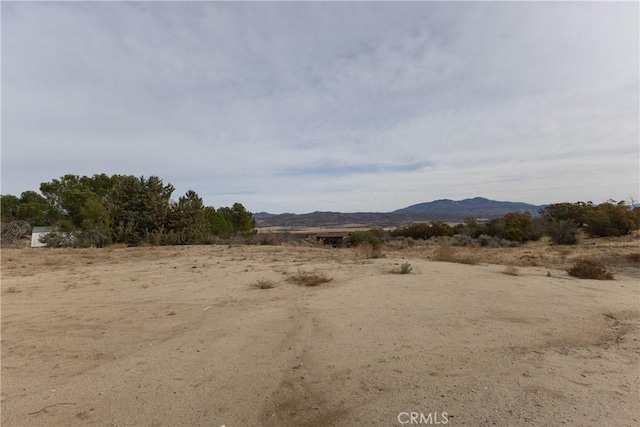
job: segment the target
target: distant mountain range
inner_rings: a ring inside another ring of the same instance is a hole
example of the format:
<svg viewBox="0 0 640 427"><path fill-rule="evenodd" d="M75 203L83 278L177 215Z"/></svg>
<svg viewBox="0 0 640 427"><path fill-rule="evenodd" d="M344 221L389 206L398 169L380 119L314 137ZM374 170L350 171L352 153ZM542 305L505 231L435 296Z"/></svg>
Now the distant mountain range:
<svg viewBox="0 0 640 427"><path fill-rule="evenodd" d="M520 202L496 201L480 197L457 201L445 199L417 204L388 213L363 212L353 213L327 212L316 212L304 214L294 214L290 213L274 214L263 212L253 214L258 227L278 226L283 227L317 227L358 226L376 227L395 226L413 222L438 220L456 222L468 217L475 217L481 219L489 219L502 216L509 212L530 213L534 217L543 206L539 206Z"/></svg>

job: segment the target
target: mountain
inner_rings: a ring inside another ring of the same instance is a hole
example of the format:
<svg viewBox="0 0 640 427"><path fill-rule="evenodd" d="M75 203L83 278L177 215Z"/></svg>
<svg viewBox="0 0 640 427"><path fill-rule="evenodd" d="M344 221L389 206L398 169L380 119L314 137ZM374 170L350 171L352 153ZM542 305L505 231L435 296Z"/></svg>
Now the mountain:
<svg viewBox="0 0 640 427"><path fill-rule="evenodd" d="M395 214L428 214L441 219L458 219L467 217L488 218L493 218L498 217L510 212L514 212L523 213L528 212L535 216L542 207L530 204L519 202L497 201L491 200L481 197L474 198L457 201L446 199L439 200L412 205L408 207L394 211Z"/></svg>
<svg viewBox="0 0 640 427"><path fill-rule="evenodd" d="M495 201L480 197L457 201L445 199L417 204L388 213L364 213L316 212L304 214L271 214L263 212L254 215L258 227L337 227L341 226L390 227L415 222L436 220L456 222L468 217L474 217L482 219L489 219L499 217L509 212L530 213L535 216L542 207L526 203Z"/></svg>

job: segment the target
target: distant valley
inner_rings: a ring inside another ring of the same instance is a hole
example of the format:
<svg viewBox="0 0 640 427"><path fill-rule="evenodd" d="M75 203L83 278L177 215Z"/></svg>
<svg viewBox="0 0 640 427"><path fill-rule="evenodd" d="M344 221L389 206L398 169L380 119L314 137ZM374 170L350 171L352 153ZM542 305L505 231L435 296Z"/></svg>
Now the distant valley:
<svg viewBox="0 0 640 427"><path fill-rule="evenodd" d="M258 227L336 227L348 225L358 225L372 227L384 227L395 226L413 222L438 220L453 222L457 222L469 217L488 219L499 217L511 212L529 212L534 217L543 206L534 205L520 202L497 201L479 197L457 201L445 199L416 204L389 213L367 212L346 213L336 212L316 212L304 214L294 214L290 213L278 214L273 214L262 212L253 214Z"/></svg>

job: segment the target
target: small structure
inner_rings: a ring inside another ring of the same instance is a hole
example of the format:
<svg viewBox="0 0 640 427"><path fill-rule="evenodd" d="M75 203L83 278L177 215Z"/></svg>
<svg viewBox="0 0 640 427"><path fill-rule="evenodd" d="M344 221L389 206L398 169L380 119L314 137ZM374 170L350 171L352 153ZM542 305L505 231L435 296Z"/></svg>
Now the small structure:
<svg viewBox="0 0 640 427"><path fill-rule="evenodd" d="M342 247L344 243L344 239L351 233L347 232L333 232L331 233L321 233L316 235L317 242L320 244L327 245L331 246L335 248Z"/></svg>
<svg viewBox="0 0 640 427"><path fill-rule="evenodd" d="M44 247L47 245L40 241L40 238L45 236L46 234L57 231L55 227L45 226L34 226L32 230L31 243L31 247Z"/></svg>

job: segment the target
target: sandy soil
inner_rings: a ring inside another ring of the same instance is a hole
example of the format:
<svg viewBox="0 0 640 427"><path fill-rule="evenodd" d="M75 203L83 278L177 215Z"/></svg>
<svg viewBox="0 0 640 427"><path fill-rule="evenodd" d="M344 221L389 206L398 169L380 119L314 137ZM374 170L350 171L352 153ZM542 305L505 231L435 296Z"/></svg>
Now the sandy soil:
<svg viewBox="0 0 640 427"><path fill-rule="evenodd" d="M520 425L636 426L640 424L639 378L640 358L640 282L637 268L620 268L613 282L571 279L560 267L571 254L527 247L510 250L475 250L478 265L433 261L431 248L389 251L383 259L367 259L354 250L292 247L248 247L204 246L192 247L80 249L2 249L2 426L363 426L409 426L411 412L422 413L424 421L455 426ZM324 272L334 280L316 287L305 287L286 281L300 270ZM252 285L261 278L277 281L275 289L259 289ZM407 261L414 270L405 275L391 273ZM494 261L520 266L509 273ZM640 250L637 240L625 250Z"/></svg>

